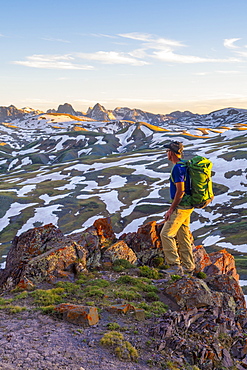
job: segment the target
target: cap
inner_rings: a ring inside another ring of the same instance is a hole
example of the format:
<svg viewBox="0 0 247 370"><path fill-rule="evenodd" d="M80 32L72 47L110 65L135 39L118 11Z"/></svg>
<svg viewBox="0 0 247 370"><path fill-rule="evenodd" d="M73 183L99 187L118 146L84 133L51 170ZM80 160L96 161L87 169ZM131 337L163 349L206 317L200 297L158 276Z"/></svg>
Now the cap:
<svg viewBox="0 0 247 370"><path fill-rule="evenodd" d="M184 147L183 146L182 142L174 141L173 141L168 144L164 145L164 148L168 148L169 149L173 152L178 155L181 155L183 152Z"/></svg>

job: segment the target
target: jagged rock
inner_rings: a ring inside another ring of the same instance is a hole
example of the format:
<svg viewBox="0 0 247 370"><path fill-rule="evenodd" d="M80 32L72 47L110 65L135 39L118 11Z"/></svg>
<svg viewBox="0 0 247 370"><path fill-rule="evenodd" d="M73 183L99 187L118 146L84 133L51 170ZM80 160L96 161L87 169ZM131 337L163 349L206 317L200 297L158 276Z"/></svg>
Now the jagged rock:
<svg viewBox="0 0 247 370"><path fill-rule="evenodd" d="M99 236L98 236L96 228L93 226L87 229L82 233L71 234L70 239L79 244L84 246L87 250L87 268L91 268L99 267L102 255L102 252L100 247L100 243Z"/></svg>
<svg viewBox="0 0 247 370"><path fill-rule="evenodd" d="M212 265L208 266L204 269L204 272L208 275L220 275L222 274L232 276L238 281L239 279L239 275L238 275L236 270L234 257L229 253L225 250L222 250L217 252L211 253L209 255Z"/></svg>
<svg viewBox="0 0 247 370"><path fill-rule="evenodd" d="M120 239L125 241L130 248L134 251L137 256L138 260L143 264L151 264L152 258L159 256L163 257L163 253L161 245L161 241L159 236L163 223L157 224L157 221L152 221L140 227L139 227L137 232L130 233L121 235Z"/></svg>
<svg viewBox="0 0 247 370"><path fill-rule="evenodd" d="M124 259L128 261L134 265L137 261L137 257L136 255L131 248L129 248L127 244L124 241L120 240L108 248L106 250L103 255L104 262L105 261L110 260L108 261L113 262L119 259Z"/></svg>
<svg viewBox="0 0 247 370"><path fill-rule="evenodd" d="M185 277L173 283L165 289L165 293L171 295L176 301L179 306L183 308L189 309L195 307L200 308L198 307L212 306L215 302L211 291L205 282L199 279L191 277Z"/></svg>
<svg viewBox="0 0 247 370"><path fill-rule="evenodd" d="M29 261L38 256L46 252L55 247L59 247L63 238L63 233L52 224L48 224L41 228L37 228L31 229L25 232L18 237L15 237L13 241L12 246L7 256L6 262L6 266L3 273L0 278L0 285L6 284L7 280L9 281L10 285L19 283L20 280L24 279L24 271Z"/></svg>
<svg viewBox="0 0 247 370"><path fill-rule="evenodd" d="M213 306L222 307L224 301L225 308L234 311L238 302L234 302L233 297L229 294L218 291L211 290L204 280L198 279L194 277L188 277L184 276L183 278L173 283L165 289L165 293L170 295L177 303L181 308L186 309L190 309L194 307L198 308L203 307ZM223 291L224 282L222 285L222 289ZM243 293L241 298L244 298ZM233 279L234 283L236 281ZM239 296L239 300L241 299Z"/></svg>
<svg viewBox="0 0 247 370"><path fill-rule="evenodd" d="M195 262L196 267L195 270L196 273L202 271L204 272L206 268L212 264L212 262L208 254L202 245L201 245L194 247L193 251Z"/></svg>
<svg viewBox="0 0 247 370"><path fill-rule="evenodd" d="M231 276L225 275L224 273L224 275L209 277L206 280L207 285L212 289L220 292L224 292L226 293L233 298L239 308L246 308L246 304L243 292L237 280Z"/></svg>
<svg viewBox="0 0 247 370"><path fill-rule="evenodd" d="M102 244L108 241L112 241L116 238L113 230L112 227L110 218L109 217L107 218L101 218L95 221L93 225L95 228L97 232L98 237L99 235L100 243Z"/></svg>

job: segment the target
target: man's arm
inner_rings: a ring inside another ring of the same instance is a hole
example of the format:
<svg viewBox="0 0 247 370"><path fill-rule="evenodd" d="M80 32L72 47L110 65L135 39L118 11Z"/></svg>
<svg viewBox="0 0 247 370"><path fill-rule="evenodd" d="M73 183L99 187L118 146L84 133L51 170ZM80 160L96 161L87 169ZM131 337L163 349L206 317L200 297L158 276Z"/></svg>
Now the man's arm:
<svg viewBox="0 0 247 370"><path fill-rule="evenodd" d="M175 196L170 207L166 213L164 217L164 220L167 221L169 220L171 215L174 211L175 209L179 204L182 199L185 192L185 183L183 182L178 182L174 184L176 185L176 191Z"/></svg>

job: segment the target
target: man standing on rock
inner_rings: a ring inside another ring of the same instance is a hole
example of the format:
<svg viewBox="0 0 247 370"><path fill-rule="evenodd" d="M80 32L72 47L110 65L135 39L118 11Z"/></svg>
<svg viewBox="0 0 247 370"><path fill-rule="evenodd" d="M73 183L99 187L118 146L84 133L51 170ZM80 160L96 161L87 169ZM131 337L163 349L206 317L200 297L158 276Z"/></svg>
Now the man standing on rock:
<svg viewBox="0 0 247 370"><path fill-rule="evenodd" d="M182 273L192 273L195 268L191 239L190 226L190 216L194 209L192 206L183 205L183 198L184 194L190 194L190 181L189 174L186 167L181 160L183 153L183 144L177 141L173 141L164 146L167 150L168 160L172 162L174 165L171 172L170 183L170 194L172 201L171 205L164 217L165 222L160 234L166 263L171 267L165 272L172 274L184 275Z"/></svg>

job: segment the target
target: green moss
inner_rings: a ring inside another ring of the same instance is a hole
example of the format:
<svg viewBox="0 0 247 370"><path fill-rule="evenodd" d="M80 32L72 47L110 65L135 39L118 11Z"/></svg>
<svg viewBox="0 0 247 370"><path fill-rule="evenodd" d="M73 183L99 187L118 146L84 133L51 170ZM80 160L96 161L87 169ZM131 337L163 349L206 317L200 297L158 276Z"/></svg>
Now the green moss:
<svg viewBox="0 0 247 370"><path fill-rule="evenodd" d="M139 355L137 349L134 347L133 347L131 343L127 341L123 341L123 343L115 348L115 353L117 354L118 358L125 360L129 360L136 361L139 357Z"/></svg>
<svg viewBox="0 0 247 370"><path fill-rule="evenodd" d="M201 279L203 279L207 278L207 274L201 271L199 272L198 272L196 276Z"/></svg>
<svg viewBox="0 0 247 370"><path fill-rule="evenodd" d="M154 257L151 262L153 266L153 267L158 268L164 265L164 258L162 257Z"/></svg>
<svg viewBox="0 0 247 370"><path fill-rule="evenodd" d="M20 293L14 297L14 300L18 300L25 299L28 297L28 292L26 291L24 291Z"/></svg>
<svg viewBox="0 0 247 370"><path fill-rule="evenodd" d="M95 279L91 281L88 281L87 284L88 286L92 285L96 287L104 288L109 286L110 284L110 282L100 278L99 279Z"/></svg>
<svg viewBox="0 0 247 370"><path fill-rule="evenodd" d="M136 285L137 285L138 281L137 282L137 278L131 276L125 275L124 275L120 277L116 280L116 283L122 285L120 284Z"/></svg>
<svg viewBox="0 0 247 370"><path fill-rule="evenodd" d="M100 343L101 345L106 346L113 346L121 344L121 343L124 338L123 334L117 331L110 331L109 333L105 333L103 337L101 338Z"/></svg>
<svg viewBox="0 0 247 370"><path fill-rule="evenodd" d="M160 275L158 270L154 268L151 268L147 266L143 266L139 267L139 269L140 275L151 279L159 279Z"/></svg>
<svg viewBox="0 0 247 370"><path fill-rule="evenodd" d="M134 265L133 265L128 261L124 259L118 259L113 262L113 270L117 272L120 272L134 267Z"/></svg>
<svg viewBox="0 0 247 370"><path fill-rule="evenodd" d="M144 309L149 316L152 315L157 316L157 317L167 312L168 306L162 302L161 301L158 301L150 303L143 302L138 305L138 307Z"/></svg>
<svg viewBox="0 0 247 370"><path fill-rule="evenodd" d="M61 303L64 299L63 295L64 293L64 289L62 288L55 288L53 289L44 290L42 289L38 289L33 292L30 293L34 300L34 303L38 306L49 306L55 304Z"/></svg>
<svg viewBox="0 0 247 370"><path fill-rule="evenodd" d="M15 305L17 306L10 305L8 309L10 313L14 314L25 311L27 308L25 307L19 306Z"/></svg>
<svg viewBox="0 0 247 370"><path fill-rule="evenodd" d="M66 293L75 294L79 292L81 292L81 287L77 284L69 282L63 282L61 281L56 284L57 287L62 288L63 288Z"/></svg>
<svg viewBox="0 0 247 370"><path fill-rule="evenodd" d="M118 323L112 322L114 323L108 323L107 325L107 329L111 330L112 331L116 331L121 329L121 327Z"/></svg>
<svg viewBox="0 0 247 370"><path fill-rule="evenodd" d="M175 275L171 275L171 280L174 282L181 279L182 277L179 275L173 274Z"/></svg>
<svg viewBox="0 0 247 370"><path fill-rule="evenodd" d="M130 289L123 289L123 288L120 290L115 292L115 297L127 300L128 301L133 301L131 300L137 301L141 299L143 299L142 298L141 294L137 293L137 292Z"/></svg>
<svg viewBox="0 0 247 370"><path fill-rule="evenodd" d="M50 315L48 314L53 314L55 311L55 306L53 305L50 305L46 306L40 307L40 311L41 309L42 313L46 314Z"/></svg>
<svg viewBox="0 0 247 370"><path fill-rule="evenodd" d="M84 291L85 295L85 297L100 297L100 298L104 297L105 294L104 291L97 286L87 286L89 287L85 287Z"/></svg>
<svg viewBox="0 0 247 370"><path fill-rule="evenodd" d="M148 292L145 296L146 300L149 301L157 301L159 300L159 296L154 292Z"/></svg>

